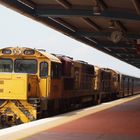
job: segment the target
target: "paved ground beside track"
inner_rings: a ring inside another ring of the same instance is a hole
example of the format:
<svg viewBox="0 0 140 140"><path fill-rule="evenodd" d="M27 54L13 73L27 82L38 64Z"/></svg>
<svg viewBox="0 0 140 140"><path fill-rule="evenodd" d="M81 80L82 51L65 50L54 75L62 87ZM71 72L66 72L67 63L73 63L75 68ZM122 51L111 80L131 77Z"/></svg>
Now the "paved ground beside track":
<svg viewBox="0 0 140 140"><path fill-rule="evenodd" d="M4 130L0 130L0 138L1 140L6 139L13 140L17 139L34 140L47 140L45 139L52 140L140 140L140 94L135 96L121 99L96 106L81 110L72 112L58 116L44 119L26 124L21 125L9 128Z"/></svg>

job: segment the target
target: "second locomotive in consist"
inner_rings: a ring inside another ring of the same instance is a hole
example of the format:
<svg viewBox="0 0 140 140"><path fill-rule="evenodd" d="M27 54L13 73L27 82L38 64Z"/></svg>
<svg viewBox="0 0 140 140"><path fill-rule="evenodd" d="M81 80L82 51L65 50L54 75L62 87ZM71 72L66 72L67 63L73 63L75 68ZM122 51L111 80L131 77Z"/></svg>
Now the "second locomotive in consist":
<svg viewBox="0 0 140 140"><path fill-rule="evenodd" d="M140 90L140 79L133 77L121 74L113 70L104 68L99 68L82 61L74 61L72 58L60 55L52 55L42 50L37 50L28 48L8 47L0 50L0 121L2 125L9 125L28 122L35 120L41 117L49 114L53 114L57 112L61 112L69 110L76 107L85 105L90 104L95 104L107 99L114 99L131 95L138 93Z"/></svg>

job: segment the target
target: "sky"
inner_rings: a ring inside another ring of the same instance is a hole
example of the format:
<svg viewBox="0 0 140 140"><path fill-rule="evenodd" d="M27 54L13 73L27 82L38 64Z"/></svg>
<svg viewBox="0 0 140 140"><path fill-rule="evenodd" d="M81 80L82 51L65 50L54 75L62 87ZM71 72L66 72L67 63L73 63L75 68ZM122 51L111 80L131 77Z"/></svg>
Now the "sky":
<svg viewBox="0 0 140 140"><path fill-rule="evenodd" d="M138 69L130 65L110 56L95 49L89 46L84 44L64 35L63 34L52 29L42 24L24 16L16 12L1 5L0 6L0 19L1 17L0 24L0 48L11 47L11 46L26 47L40 49L45 49L47 52L66 55L72 57L76 60L82 60L94 65L101 67L106 67L111 68L122 73L133 76L140 77L140 69Z"/></svg>

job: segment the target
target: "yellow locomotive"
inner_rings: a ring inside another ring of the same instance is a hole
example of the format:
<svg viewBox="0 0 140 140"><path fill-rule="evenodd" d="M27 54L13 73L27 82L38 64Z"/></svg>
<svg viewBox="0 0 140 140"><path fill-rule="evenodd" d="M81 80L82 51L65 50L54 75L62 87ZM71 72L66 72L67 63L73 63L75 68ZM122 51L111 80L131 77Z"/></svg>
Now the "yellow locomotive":
<svg viewBox="0 0 140 140"><path fill-rule="evenodd" d="M96 66L95 69L96 74L95 81L95 89L97 90L98 96L98 102L99 104L102 100L115 99L117 98L119 91L119 73L118 73L111 69L105 68L100 68Z"/></svg>
<svg viewBox="0 0 140 140"><path fill-rule="evenodd" d="M47 98L52 99L60 98L61 88L59 76L59 68L61 64L60 60L52 55L45 53L47 52L26 48L14 48L10 47L12 48L7 48L0 50L0 115L1 123L6 123L10 124L13 123L28 122L34 120L36 120L44 110L47 110Z"/></svg>
<svg viewBox="0 0 140 140"><path fill-rule="evenodd" d="M119 97L123 97L127 95L133 94L138 91L139 91L140 81L139 79L121 74L110 69L99 68L89 64L83 61L75 61L71 58L66 56L60 55L53 55L48 53L43 50L38 50L29 48L9 47L0 50L0 125L9 125L29 122L45 116L62 112L66 111L83 106L92 104L99 103L103 100L108 99L115 99Z"/></svg>

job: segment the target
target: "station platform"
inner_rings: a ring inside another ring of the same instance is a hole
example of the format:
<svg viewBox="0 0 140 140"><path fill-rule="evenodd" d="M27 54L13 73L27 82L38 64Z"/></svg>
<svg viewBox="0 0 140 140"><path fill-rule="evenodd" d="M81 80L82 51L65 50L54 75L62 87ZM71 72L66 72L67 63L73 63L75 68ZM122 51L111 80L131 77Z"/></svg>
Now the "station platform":
<svg viewBox="0 0 140 140"><path fill-rule="evenodd" d="M140 95L135 95L137 96L133 96L106 103L96 106L72 112L58 116L41 120L18 126L13 127L3 130L0 131L0 139L21 139L21 138L25 140L140 140Z"/></svg>

